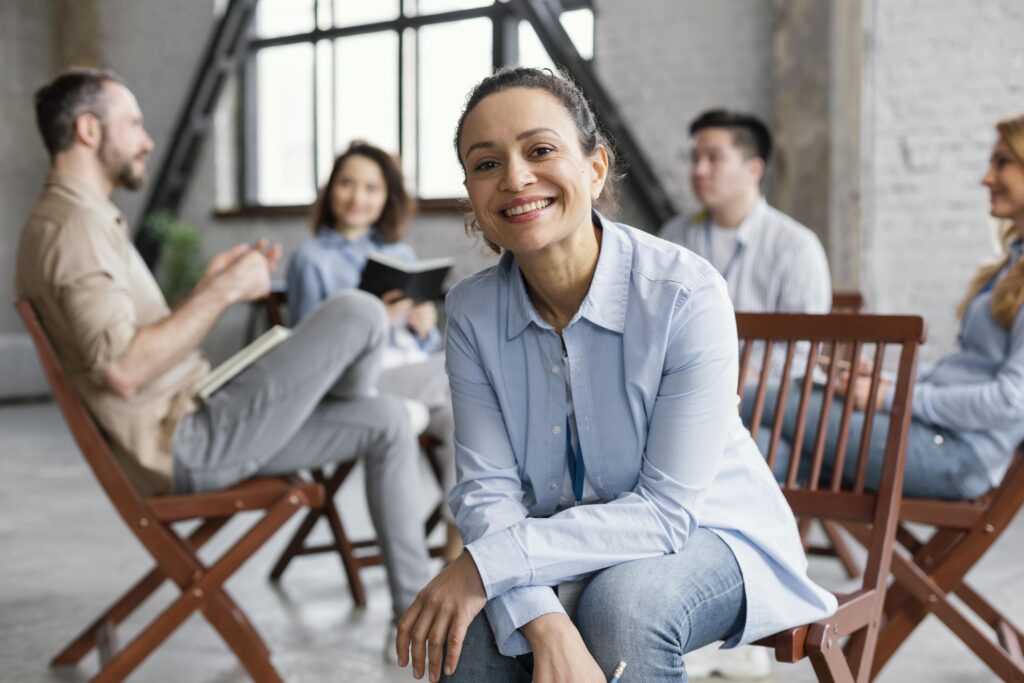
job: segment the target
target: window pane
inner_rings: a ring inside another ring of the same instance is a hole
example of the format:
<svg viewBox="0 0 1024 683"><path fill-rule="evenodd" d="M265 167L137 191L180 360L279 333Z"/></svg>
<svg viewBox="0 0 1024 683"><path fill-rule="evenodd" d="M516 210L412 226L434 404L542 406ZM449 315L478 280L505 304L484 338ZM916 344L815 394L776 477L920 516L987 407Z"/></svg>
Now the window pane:
<svg viewBox="0 0 1024 683"><path fill-rule="evenodd" d="M334 158L335 147L334 130L335 126L334 115L334 43L328 40L321 40L316 45L316 156L317 184L324 182L329 174Z"/></svg>
<svg viewBox="0 0 1024 683"><path fill-rule="evenodd" d="M338 39L335 43L335 139L338 150L345 148L352 139L360 138L391 152L398 152L398 35L393 30Z"/></svg>
<svg viewBox="0 0 1024 683"><path fill-rule="evenodd" d="M564 12L560 17L560 21L579 52L584 59L593 59L594 20L593 11L588 8Z"/></svg>
<svg viewBox="0 0 1024 683"><path fill-rule="evenodd" d="M591 59L593 55L593 12L587 8L563 13L560 17L560 22L580 54L585 59ZM547 52L542 45L529 21L519 21L519 65L554 69L554 64Z"/></svg>
<svg viewBox="0 0 1024 683"><path fill-rule="evenodd" d="M491 38L491 20L482 18L422 27L419 32L419 127L419 171L418 195L427 198L464 196L463 177L452 144L455 126L470 88L491 72L492 53Z"/></svg>
<svg viewBox="0 0 1024 683"><path fill-rule="evenodd" d="M443 12L483 7L493 4L493 0L406 0L406 14L410 16L434 14Z"/></svg>
<svg viewBox="0 0 1024 683"><path fill-rule="evenodd" d="M257 83L257 142L258 146L257 199L260 204L299 204L311 202L314 197L313 120L313 44L298 44L260 50L256 57Z"/></svg>
<svg viewBox="0 0 1024 683"><path fill-rule="evenodd" d="M417 91L416 82L417 52L417 30L407 29L403 32L402 51L402 70L405 76L402 82L402 133L401 148L403 169L408 188L418 188L417 170L418 166L417 131Z"/></svg>
<svg viewBox="0 0 1024 683"><path fill-rule="evenodd" d="M314 0L261 0L257 3L256 26L257 35L261 37L272 37L307 32L313 30L315 25Z"/></svg>
<svg viewBox="0 0 1024 683"><path fill-rule="evenodd" d="M350 26L392 20L399 17L399 0L334 0L334 21L336 26Z"/></svg>

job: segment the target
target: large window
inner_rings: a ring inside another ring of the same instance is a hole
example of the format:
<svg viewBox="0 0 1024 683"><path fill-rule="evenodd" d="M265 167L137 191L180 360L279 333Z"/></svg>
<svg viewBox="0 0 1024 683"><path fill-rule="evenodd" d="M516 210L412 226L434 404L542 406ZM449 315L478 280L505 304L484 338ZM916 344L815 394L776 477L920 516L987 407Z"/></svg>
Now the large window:
<svg viewBox="0 0 1024 683"><path fill-rule="evenodd" d="M463 197L462 176L451 144L454 128L469 88L499 65L513 63L544 67L555 66L528 22L520 20L511 2L499 0L260 0L243 78L241 186L241 203L246 206L308 205L314 198L318 186L325 181L334 158L352 139L362 139L400 154L411 190L423 200L442 200ZM583 57L589 59L593 50L593 16L588 0L565 2L561 23Z"/></svg>

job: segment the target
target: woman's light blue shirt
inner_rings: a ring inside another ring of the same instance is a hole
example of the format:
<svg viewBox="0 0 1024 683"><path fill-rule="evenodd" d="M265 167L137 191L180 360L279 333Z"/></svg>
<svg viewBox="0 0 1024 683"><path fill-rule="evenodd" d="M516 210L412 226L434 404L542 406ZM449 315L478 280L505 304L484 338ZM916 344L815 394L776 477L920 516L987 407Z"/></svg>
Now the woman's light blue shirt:
<svg viewBox="0 0 1024 683"><path fill-rule="evenodd" d="M747 609L746 627L729 644L745 643L789 627L821 619L836 610L835 597L811 582L793 515L759 451L739 419L736 393L738 356L735 320L724 281L708 262L677 245L595 215L603 230L600 255L590 291L562 334L571 369L569 384L588 481L603 502L557 511L566 467L566 383L562 375L562 341L532 306L514 259L507 252L496 266L461 281L448 296L447 368L453 396L458 481L449 498L459 527L480 572L489 599L486 609L500 651L507 656L530 651L519 627L545 613L564 611L552 587L621 563L680 551L698 525L715 531L732 548L745 578Z"/></svg>
<svg viewBox="0 0 1024 683"><path fill-rule="evenodd" d="M287 274L289 321L293 326L299 322L328 297L343 290L358 288L370 252L378 252L407 263L416 263L417 256L411 247L404 242L387 243L382 241L377 230L373 228L357 239L349 239L331 228L322 227L314 238L302 244L292 255ZM422 351L430 354L441 349L442 341L440 333L435 328L426 339L416 339Z"/></svg>
<svg viewBox="0 0 1024 683"><path fill-rule="evenodd" d="M1019 312L1009 330L997 322L991 312L992 288L976 296L966 309L958 340L958 348L934 364L919 370L912 403L914 416L924 421L956 432L968 444L987 469L990 484L995 487L1002 481L1016 448L1024 439L1024 316ZM1011 266L1021 258L1024 242L1018 241L1011 246ZM995 280L1007 276L1008 267Z"/></svg>

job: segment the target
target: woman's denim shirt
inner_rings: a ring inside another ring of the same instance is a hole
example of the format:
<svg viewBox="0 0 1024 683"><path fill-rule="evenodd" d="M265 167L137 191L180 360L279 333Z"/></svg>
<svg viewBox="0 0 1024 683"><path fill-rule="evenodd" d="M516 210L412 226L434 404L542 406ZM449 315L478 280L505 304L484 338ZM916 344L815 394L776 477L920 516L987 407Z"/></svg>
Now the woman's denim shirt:
<svg viewBox="0 0 1024 683"><path fill-rule="evenodd" d="M996 321L991 311L992 286L974 298L965 311L956 349L932 365L921 368L918 373L912 403L914 417L952 431L968 444L986 468L990 485L997 486L1007 471L1014 452L1024 439L1024 316L1019 311L1009 330ZM1010 248L1010 267L1021 258L1024 243L1018 240ZM1009 265L993 280L992 287L1008 273Z"/></svg>
<svg viewBox="0 0 1024 683"><path fill-rule="evenodd" d="M415 263L418 257L411 247L404 242L387 243L382 241L377 230L372 229L362 236L351 240L329 227L321 227L314 238L304 243L293 253L289 266L287 277L289 322L295 326L328 297L341 291L358 288L369 254L375 251L410 264ZM440 350L442 343L440 332L436 328L424 339L411 335L422 352L431 353ZM404 330L404 325L396 325L399 331ZM393 338L391 343L397 345L398 341ZM397 333L393 328L392 337Z"/></svg>
<svg viewBox="0 0 1024 683"><path fill-rule="evenodd" d="M782 629L819 620L836 610L835 597L810 581L794 517L761 454L740 421L737 408L738 343L734 315L724 281L710 264L682 247L594 215L602 230L600 255L589 293L563 333L578 432L588 480L603 502L557 511L566 465L566 384L562 373L562 341L533 308L514 258L506 252L498 265L461 281L448 296L447 368L453 396L458 481L449 498L460 529L479 570L489 599L486 611L501 653L515 656L531 649L518 628L544 613L564 611L552 587L617 564L681 551L696 527L707 527L721 536L734 552L746 582L747 625L729 644L749 642Z"/></svg>

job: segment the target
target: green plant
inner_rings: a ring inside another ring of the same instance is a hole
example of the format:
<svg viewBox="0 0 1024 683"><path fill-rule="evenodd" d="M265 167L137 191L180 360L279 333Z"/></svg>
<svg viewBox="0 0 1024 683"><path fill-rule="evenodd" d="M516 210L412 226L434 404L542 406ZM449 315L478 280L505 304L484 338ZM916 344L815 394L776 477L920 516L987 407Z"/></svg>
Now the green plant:
<svg viewBox="0 0 1024 683"><path fill-rule="evenodd" d="M201 239L198 229L182 221L170 211L161 210L148 215L145 220L145 228L158 238L161 244L160 259L157 268L157 280L170 306L175 306L194 288L201 278L205 267L202 254Z"/></svg>

